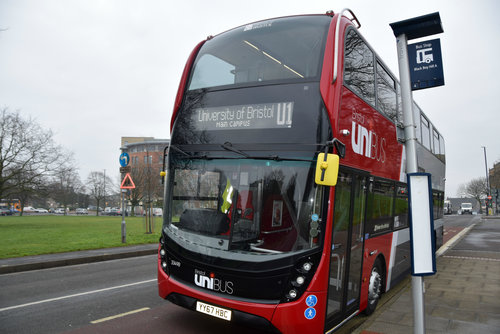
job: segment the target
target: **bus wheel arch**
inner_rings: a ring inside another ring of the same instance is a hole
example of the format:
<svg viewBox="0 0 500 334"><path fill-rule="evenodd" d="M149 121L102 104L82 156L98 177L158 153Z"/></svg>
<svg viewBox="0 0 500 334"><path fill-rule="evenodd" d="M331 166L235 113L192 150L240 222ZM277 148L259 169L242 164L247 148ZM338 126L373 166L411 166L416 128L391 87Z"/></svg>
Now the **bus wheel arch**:
<svg viewBox="0 0 500 334"><path fill-rule="evenodd" d="M368 291L368 301L366 309L364 311L365 314L368 315L372 314L375 310L382 294L385 290L385 272L386 274L385 266L385 262L382 256L379 256L374 262L371 270L369 278Z"/></svg>

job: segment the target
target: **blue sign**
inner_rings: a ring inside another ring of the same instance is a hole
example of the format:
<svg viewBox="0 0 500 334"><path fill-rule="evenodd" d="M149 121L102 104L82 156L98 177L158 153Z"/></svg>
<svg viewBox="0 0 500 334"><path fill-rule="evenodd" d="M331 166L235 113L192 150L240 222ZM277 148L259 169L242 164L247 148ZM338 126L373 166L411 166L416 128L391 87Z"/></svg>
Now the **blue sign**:
<svg viewBox="0 0 500 334"><path fill-rule="evenodd" d="M125 167L128 166L130 159L130 157L128 153L124 152L120 155L119 160L121 167Z"/></svg>
<svg viewBox="0 0 500 334"><path fill-rule="evenodd" d="M442 62L440 39L425 41L408 45L408 53L410 72L411 86L412 90L417 90L435 87L444 85L444 78Z"/></svg>
<svg viewBox="0 0 500 334"><path fill-rule="evenodd" d="M316 315L316 310L313 308L307 308L304 313L305 318L309 320L313 319Z"/></svg>
<svg viewBox="0 0 500 334"><path fill-rule="evenodd" d="M314 307L317 303L317 297L315 295L311 295L306 298L306 305L310 307Z"/></svg>

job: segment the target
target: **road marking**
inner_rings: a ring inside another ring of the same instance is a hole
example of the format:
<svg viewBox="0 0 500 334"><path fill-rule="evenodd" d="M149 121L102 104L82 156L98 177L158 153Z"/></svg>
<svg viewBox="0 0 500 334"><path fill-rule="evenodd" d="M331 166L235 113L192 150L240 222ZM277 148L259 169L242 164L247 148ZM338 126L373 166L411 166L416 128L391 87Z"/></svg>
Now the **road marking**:
<svg viewBox="0 0 500 334"><path fill-rule="evenodd" d="M91 324L95 324L111 320L118 318L127 316L133 314L148 310L150 309L149 307L146 307L139 309L123 313L96 320L90 322Z"/></svg>
<svg viewBox="0 0 500 334"><path fill-rule="evenodd" d="M80 293L64 296L54 298L18 305L2 308L0 308L0 312L6 311L19 308L36 305L44 303L52 302L81 296L93 294L112 290L124 288L139 285L153 282L158 280L156 279L157 278L138 282L136 282L122 285L106 288L95 290Z"/></svg>

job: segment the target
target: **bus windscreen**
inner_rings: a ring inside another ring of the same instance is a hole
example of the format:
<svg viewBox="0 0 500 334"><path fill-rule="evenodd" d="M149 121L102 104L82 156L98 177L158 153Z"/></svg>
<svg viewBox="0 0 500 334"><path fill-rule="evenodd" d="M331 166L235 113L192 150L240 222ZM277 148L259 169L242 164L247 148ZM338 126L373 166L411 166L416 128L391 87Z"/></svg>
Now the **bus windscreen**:
<svg viewBox="0 0 500 334"><path fill-rule="evenodd" d="M240 27L214 37L205 42L196 59L188 90L194 90L222 86L288 80L309 80L320 75L325 40L331 20L328 16L321 17L315 16L303 16L305 17L281 18L259 22Z"/></svg>

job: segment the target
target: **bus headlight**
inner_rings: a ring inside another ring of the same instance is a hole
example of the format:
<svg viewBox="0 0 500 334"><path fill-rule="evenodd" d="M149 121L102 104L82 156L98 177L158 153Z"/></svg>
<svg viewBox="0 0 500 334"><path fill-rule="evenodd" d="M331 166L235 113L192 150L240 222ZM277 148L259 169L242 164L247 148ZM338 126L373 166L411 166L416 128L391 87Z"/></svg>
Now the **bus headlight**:
<svg viewBox="0 0 500 334"><path fill-rule="evenodd" d="M295 279L295 283L299 286L303 285L305 281L305 277L303 276L299 276Z"/></svg>
<svg viewBox="0 0 500 334"><path fill-rule="evenodd" d="M291 289L288 293L288 298L293 299L295 299L296 298L298 294L297 290L293 289Z"/></svg>
<svg viewBox="0 0 500 334"><path fill-rule="evenodd" d="M306 290L313 278L318 263L320 258L321 254L317 253L318 254L310 255L298 260L295 265L291 270L288 282L288 286L285 290L283 297L283 302L290 302L299 298Z"/></svg>
<svg viewBox="0 0 500 334"><path fill-rule="evenodd" d="M160 249L159 251L160 265L163 271L168 275L168 262L167 253L164 247L165 247L165 240L163 236L160 239Z"/></svg>
<svg viewBox="0 0 500 334"><path fill-rule="evenodd" d="M305 273L309 272L312 268L312 266L313 266L311 262L305 262L304 264L303 262L302 269Z"/></svg>

